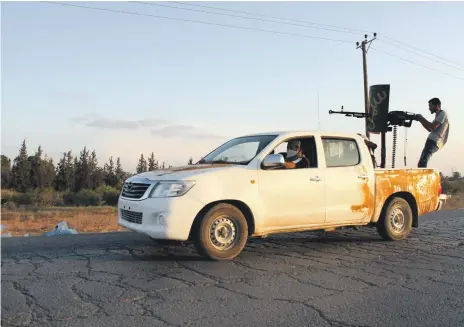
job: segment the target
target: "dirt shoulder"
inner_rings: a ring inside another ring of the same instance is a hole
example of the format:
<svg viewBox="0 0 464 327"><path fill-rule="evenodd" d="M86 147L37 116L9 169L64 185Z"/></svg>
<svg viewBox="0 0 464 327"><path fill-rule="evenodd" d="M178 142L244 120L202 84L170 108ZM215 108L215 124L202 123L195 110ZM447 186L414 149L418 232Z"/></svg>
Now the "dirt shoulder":
<svg viewBox="0 0 464 327"><path fill-rule="evenodd" d="M6 234L10 232L12 236L24 236L24 234L28 234L32 236L41 235L45 232L50 231L61 221L66 221L69 228L74 228L80 233L90 233L109 232L124 231L125 229L117 224L117 207L107 207L54 207L34 209L1 209L1 224L3 227L2 234Z"/></svg>
<svg viewBox="0 0 464 327"><path fill-rule="evenodd" d="M460 209L464 209L464 194L454 194L456 195L452 195L450 199L447 202L444 208L444 210L451 210Z"/></svg>

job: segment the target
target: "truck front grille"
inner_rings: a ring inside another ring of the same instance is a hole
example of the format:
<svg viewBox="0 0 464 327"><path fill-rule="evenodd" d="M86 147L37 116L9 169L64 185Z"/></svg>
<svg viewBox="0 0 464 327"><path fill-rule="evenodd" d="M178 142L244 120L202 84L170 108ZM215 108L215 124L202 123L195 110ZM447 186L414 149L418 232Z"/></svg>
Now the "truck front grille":
<svg viewBox="0 0 464 327"><path fill-rule="evenodd" d="M139 199L144 195L146 191L150 186L152 184L143 183L139 183L126 182L123 186L122 192L122 196L126 198L135 199Z"/></svg>
<svg viewBox="0 0 464 327"><path fill-rule="evenodd" d="M142 224L143 214L144 213L139 212L135 212L123 209L121 209L121 217L122 219L132 223L138 224Z"/></svg>

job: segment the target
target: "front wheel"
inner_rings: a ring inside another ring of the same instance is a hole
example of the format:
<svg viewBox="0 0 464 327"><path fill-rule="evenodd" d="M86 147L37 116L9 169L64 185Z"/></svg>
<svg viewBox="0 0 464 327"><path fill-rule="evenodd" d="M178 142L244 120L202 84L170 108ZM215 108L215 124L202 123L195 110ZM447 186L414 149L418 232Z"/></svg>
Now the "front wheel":
<svg viewBox="0 0 464 327"><path fill-rule="evenodd" d="M389 241L396 241L405 239L412 229L413 216L411 208L408 202L402 198L398 197L394 197L387 205L382 212L376 227L378 232L383 239Z"/></svg>
<svg viewBox="0 0 464 327"><path fill-rule="evenodd" d="M208 211L201 219L195 232L194 239L194 243L196 248L200 254L214 260L231 260L238 256L246 245L248 234L248 227L246 219L242 212L233 205L223 203L215 206Z"/></svg>

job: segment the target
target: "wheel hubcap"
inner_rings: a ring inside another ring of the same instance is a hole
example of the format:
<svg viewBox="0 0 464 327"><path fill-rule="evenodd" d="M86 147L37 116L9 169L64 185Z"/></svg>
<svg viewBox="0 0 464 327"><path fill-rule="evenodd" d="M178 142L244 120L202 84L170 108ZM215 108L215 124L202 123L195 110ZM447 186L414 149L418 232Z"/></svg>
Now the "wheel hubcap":
<svg viewBox="0 0 464 327"><path fill-rule="evenodd" d="M210 240L214 247L221 250L227 250L233 246L234 246L237 240L238 231L237 230L237 226L231 218L222 216L215 219L211 225L210 230Z"/></svg>
<svg viewBox="0 0 464 327"><path fill-rule="evenodd" d="M394 209L393 209L391 214L390 217L390 224L392 228L392 230L396 233L401 233L405 228L405 217L403 212L400 208L396 208Z"/></svg>

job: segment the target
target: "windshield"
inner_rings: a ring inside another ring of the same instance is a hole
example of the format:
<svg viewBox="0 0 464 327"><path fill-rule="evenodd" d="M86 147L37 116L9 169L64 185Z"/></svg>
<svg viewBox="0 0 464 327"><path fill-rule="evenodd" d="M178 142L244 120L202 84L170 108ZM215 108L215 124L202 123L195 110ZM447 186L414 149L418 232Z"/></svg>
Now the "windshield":
<svg viewBox="0 0 464 327"><path fill-rule="evenodd" d="M251 136L235 138L225 143L198 162L199 164L210 163L222 163L241 164L245 165L255 158L271 141L275 139L277 135L259 135L255 136Z"/></svg>

